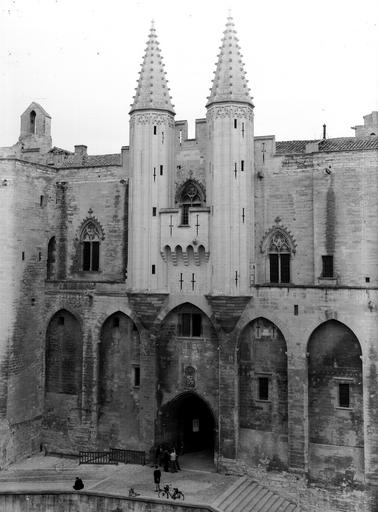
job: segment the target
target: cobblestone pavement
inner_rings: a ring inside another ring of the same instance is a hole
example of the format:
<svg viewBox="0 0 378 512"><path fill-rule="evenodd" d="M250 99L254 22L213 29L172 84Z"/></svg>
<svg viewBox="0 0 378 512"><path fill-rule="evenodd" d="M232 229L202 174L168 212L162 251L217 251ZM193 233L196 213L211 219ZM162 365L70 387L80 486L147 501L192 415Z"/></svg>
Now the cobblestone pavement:
<svg viewBox="0 0 378 512"><path fill-rule="evenodd" d="M127 465L79 465L77 460L53 457L34 456L0 471L0 492L7 491L30 491L71 490L75 477L79 476L83 479L86 490L90 490L127 497L129 488L132 487L143 496L158 498L154 490L155 486L153 482L153 469L149 466ZM237 477L218 474L213 471L205 471L193 469L194 464L192 459L189 464L190 470L183 467L181 472L173 473L162 473L162 479L161 484L170 483L184 492L186 502L210 504L235 481ZM185 463L184 457L180 464Z"/></svg>

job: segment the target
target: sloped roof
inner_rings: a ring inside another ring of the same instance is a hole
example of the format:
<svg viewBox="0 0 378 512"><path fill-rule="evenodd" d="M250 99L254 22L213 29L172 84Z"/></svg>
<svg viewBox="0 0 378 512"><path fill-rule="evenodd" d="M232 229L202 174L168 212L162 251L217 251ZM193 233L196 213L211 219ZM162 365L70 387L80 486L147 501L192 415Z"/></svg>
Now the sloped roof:
<svg viewBox="0 0 378 512"><path fill-rule="evenodd" d="M288 154L305 153L307 144L319 142L318 147L319 152L335 152L350 151L373 150L378 150L378 137L354 138L356 137L343 137L341 138L334 138L322 140L306 140L280 141L276 142L276 154Z"/></svg>
<svg viewBox="0 0 378 512"><path fill-rule="evenodd" d="M230 15L227 19L226 29L223 37L214 78L212 84L210 96L208 98L207 107L212 104L218 102L240 102L247 103L252 105L252 99L250 95L242 58L234 24L233 19Z"/></svg>
<svg viewBox="0 0 378 512"><path fill-rule="evenodd" d="M156 109L168 111L174 114L174 110L172 105L161 52L157 38L156 31L153 23L152 23L143 60L137 87L130 113L136 110Z"/></svg>
<svg viewBox="0 0 378 512"><path fill-rule="evenodd" d="M57 163L56 167L62 168L89 167L116 166L121 166L121 155L117 153L117 154L91 155L81 157L77 155L72 154L62 160L61 162Z"/></svg>
<svg viewBox="0 0 378 512"><path fill-rule="evenodd" d="M38 110L47 117L51 118L51 117L44 109L41 105L36 102L33 101L26 109L23 113L22 116L27 112L28 112L34 109L34 110Z"/></svg>

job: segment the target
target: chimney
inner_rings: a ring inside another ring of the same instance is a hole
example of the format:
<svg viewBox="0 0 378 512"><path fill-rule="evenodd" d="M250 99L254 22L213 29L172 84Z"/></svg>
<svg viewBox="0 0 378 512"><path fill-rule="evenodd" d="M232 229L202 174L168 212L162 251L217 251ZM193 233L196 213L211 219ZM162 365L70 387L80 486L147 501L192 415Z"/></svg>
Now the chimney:
<svg viewBox="0 0 378 512"><path fill-rule="evenodd" d="M323 124L323 140L327 139L326 138L326 124Z"/></svg>
<svg viewBox="0 0 378 512"><path fill-rule="evenodd" d="M74 148L75 156L82 157L87 156L87 146L85 145L75 145Z"/></svg>

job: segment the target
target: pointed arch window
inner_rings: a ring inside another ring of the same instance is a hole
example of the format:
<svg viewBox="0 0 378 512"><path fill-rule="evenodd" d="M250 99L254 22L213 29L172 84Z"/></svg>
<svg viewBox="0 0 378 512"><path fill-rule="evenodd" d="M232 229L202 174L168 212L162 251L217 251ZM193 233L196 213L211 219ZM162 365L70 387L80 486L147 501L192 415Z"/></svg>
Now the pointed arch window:
<svg viewBox="0 0 378 512"><path fill-rule="evenodd" d="M276 231L271 237L269 248L269 258L270 280L271 283L290 283L291 278L290 273L290 269L291 251L290 244L286 236L280 231Z"/></svg>
<svg viewBox="0 0 378 512"><path fill-rule="evenodd" d="M30 119L29 130L31 134L35 134L36 130L36 112L33 110L30 112L29 121Z"/></svg>
<svg viewBox="0 0 378 512"><path fill-rule="evenodd" d="M178 200L181 210L181 225L189 225L189 208L194 207L199 207L204 206L204 194L200 187L196 182L192 180L188 180L183 186L180 191L179 195Z"/></svg>
<svg viewBox="0 0 378 512"><path fill-rule="evenodd" d="M81 260L82 264L81 266L83 271L90 271L95 272L100 270L100 242L102 238L101 228L97 224L94 220L90 220L85 223L81 232L81 242L82 258Z"/></svg>

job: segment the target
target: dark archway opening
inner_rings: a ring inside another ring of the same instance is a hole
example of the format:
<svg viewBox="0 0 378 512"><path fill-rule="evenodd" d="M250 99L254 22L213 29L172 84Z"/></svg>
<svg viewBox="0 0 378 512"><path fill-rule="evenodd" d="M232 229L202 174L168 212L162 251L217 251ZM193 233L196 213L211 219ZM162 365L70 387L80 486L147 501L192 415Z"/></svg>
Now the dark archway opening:
<svg viewBox="0 0 378 512"><path fill-rule="evenodd" d="M184 454L203 451L214 453L215 425L213 414L209 407L199 396L194 393L185 393L170 402L163 407L161 418L161 430L160 441L165 444L176 446L180 454Z"/></svg>

